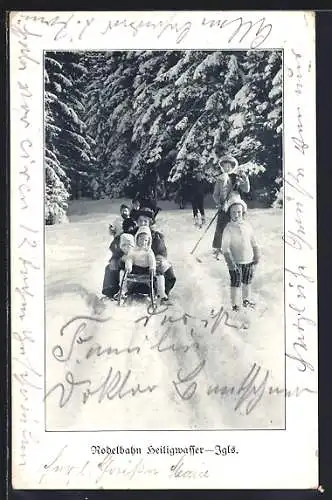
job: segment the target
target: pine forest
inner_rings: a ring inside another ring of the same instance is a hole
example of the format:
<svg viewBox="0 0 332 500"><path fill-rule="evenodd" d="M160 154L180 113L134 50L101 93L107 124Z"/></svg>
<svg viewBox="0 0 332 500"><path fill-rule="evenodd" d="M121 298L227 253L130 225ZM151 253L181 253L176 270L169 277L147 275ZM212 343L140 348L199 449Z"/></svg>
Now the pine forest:
<svg viewBox="0 0 332 500"><path fill-rule="evenodd" d="M133 197L137 191L153 193L156 199L176 199L177 193L186 185L188 173L201 173L211 191L218 173L218 159L225 154L233 155L242 167L249 174L252 186L250 196L268 207L282 202L282 53L278 51L171 51L65 52L45 52L45 92L44 96L45 116L45 224L52 224L63 221L71 199L86 198L100 199L104 198Z"/></svg>

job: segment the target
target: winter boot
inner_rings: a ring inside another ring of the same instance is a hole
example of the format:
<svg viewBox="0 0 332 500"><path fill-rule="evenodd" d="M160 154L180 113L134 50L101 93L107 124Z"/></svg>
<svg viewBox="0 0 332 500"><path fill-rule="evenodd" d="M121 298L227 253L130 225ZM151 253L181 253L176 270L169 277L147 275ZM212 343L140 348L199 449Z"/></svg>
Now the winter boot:
<svg viewBox="0 0 332 500"><path fill-rule="evenodd" d="M216 254L215 252L215 256L217 260L221 260L222 258L223 253L221 249L217 249Z"/></svg>
<svg viewBox="0 0 332 500"><path fill-rule="evenodd" d="M243 306L244 308L248 308L255 309L256 304L253 302L247 299L244 299L243 302Z"/></svg>
<svg viewBox="0 0 332 500"><path fill-rule="evenodd" d="M199 225L199 221L198 216L194 216L194 226L198 227Z"/></svg>

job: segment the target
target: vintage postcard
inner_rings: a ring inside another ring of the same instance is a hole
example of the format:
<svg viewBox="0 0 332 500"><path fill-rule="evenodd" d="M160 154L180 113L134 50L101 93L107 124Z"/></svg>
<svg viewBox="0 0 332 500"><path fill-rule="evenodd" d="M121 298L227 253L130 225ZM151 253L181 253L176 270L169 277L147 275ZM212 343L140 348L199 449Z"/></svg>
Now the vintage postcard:
<svg viewBox="0 0 332 500"><path fill-rule="evenodd" d="M14 489L318 489L318 405L316 227L315 76L315 17L313 12L222 11L50 12L10 12L11 274L12 428L12 482Z"/></svg>

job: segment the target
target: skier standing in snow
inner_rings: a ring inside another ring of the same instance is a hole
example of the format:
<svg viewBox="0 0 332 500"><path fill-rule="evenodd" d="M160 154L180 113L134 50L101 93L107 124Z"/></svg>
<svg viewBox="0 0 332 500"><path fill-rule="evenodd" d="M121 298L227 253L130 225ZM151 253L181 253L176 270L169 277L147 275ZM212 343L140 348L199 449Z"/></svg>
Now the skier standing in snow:
<svg viewBox="0 0 332 500"><path fill-rule="evenodd" d="M212 244L214 253L217 259L219 259L222 253L222 236L224 228L229 221L229 215L225 208L230 194L235 191L239 193L248 193L250 190L250 185L248 177L245 173L238 172L238 162L233 156L225 156L220 159L219 165L221 173L220 177L217 179L213 194L213 198L218 208L218 214L216 227L213 242Z"/></svg>
<svg viewBox="0 0 332 500"><path fill-rule="evenodd" d="M202 175L199 171L195 176L193 175L189 181L189 191L193 214L195 226L199 226L200 227L205 224L205 216L204 203L205 187Z"/></svg>
<svg viewBox="0 0 332 500"><path fill-rule="evenodd" d="M93 178L91 182L92 196L92 197L94 200L98 199L98 191L99 185L95 178Z"/></svg>

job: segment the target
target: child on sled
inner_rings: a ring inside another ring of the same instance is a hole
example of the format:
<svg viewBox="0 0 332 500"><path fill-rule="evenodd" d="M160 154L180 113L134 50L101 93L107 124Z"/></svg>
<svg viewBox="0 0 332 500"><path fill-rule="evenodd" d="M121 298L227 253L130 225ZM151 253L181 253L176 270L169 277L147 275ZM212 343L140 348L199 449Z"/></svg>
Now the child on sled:
<svg viewBox="0 0 332 500"><path fill-rule="evenodd" d="M124 254L120 268L120 283L122 282L125 272L141 275L151 275L155 276L156 282L157 294L162 303L167 297L165 291L165 279L163 274L157 273L156 275L157 265L155 256L151 246L152 240L150 228L146 226L139 227L135 237L133 235L124 233L120 238L120 248ZM122 289L122 298L126 298L129 290L126 281L124 281ZM114 298L119 298L118 294Z"/></svg>
<svg viewBox="0 0 332 500"><path fill-rule="evenodd" d="M114 222L109 225L109 232L114 238L118 236L122 233L123 229L123 224L124 220L128 219L130 215L130 212L129 207L125 204L121 204L120 209L120 216L117 217L114 221Z"/></svg>

